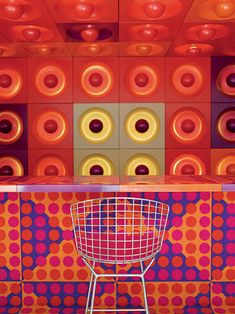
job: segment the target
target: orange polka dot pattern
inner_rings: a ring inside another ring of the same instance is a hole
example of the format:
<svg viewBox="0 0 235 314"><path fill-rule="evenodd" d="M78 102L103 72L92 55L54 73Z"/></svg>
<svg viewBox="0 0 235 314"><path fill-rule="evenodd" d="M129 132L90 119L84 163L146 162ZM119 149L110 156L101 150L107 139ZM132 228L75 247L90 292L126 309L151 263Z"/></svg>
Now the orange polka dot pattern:
<svg viewBox="0 0 235 314"><path fill-rule="evenodd" d="M15 193L0 193L0 313L19 313L19 309L22 305L21 313L62 313L67 314L78 313L84 309L89 281L89 271L76 251L73 239L73 233L69 210L70 204L82 200L110 196L114 193L23 193L19 195ZM154 263L146 275L148 302L152 311L158 309L160 313L235 313L235 289L234 278L235 264L234 237L235 193L155 193L148 192L144 193L117 193L121 196L141 197L158 200L170 204L170 213L163 246ZM143 302L142 289L140 283L127 277L114 283L114 278L105 277L98 285L95 303L97 307L127 307L131 308L140 306ZM134 273L138 272L137 264L126 265L119 265L116 270L120 273ZM104 265L97 264L98 272L114 273L116 268L112 265Z"/></svg>
<svg viewBox="0 0 235 314"><path fill-rule="evenodd" d="M229 282L229 281L234 282L235 280L235 192L219 192L213 194L213 207L212 230L212 278L214 281Z"/></svg>

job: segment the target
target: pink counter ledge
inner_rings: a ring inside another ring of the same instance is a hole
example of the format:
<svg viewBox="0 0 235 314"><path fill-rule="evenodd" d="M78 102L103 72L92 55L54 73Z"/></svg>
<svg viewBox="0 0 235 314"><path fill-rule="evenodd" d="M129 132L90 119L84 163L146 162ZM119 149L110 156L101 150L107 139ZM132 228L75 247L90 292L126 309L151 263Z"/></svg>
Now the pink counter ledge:
<svg viewBox="0 0 235 314"><path fill-rule="evenodd" d="M160 192L198 192L207 191L211 192L222 191L235 191L235 176L129 176L120 177L116 176L76 177L49 177L0 177L0 191L3 192L143 192L147 191Z"/></svg>

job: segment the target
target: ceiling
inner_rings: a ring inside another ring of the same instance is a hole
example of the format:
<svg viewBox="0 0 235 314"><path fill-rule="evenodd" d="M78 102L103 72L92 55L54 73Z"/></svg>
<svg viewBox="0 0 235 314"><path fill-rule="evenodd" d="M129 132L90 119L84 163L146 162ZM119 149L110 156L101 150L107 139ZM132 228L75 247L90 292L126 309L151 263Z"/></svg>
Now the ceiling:
<svg viewBox="0 0 235 314"><path fill-rule="evenodd" d="M0 57L49 57L82 56L93 57L116 56L180 56L199 57L216 55L217 56L235 56L235 0L118 0L12 0L0 0Z"/></svg>

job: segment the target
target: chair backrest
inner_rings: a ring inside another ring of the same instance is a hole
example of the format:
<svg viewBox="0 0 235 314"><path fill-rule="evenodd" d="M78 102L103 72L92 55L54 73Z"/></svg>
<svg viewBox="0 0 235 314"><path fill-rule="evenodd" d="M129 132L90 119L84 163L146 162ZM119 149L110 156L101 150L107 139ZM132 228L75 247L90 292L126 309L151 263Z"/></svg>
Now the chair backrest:
<svg viewBox="0 0 235 314"><path fill-rule="evenodd" d="M156 201L137 198L123 197L112 197L108 198L104 198L88 200L71 205L71 213L77 250L82 256L91 260L107 263L117 263L122 264L146 260L156 255L160 250L162 245L169 209L168 205Z"/></svg>

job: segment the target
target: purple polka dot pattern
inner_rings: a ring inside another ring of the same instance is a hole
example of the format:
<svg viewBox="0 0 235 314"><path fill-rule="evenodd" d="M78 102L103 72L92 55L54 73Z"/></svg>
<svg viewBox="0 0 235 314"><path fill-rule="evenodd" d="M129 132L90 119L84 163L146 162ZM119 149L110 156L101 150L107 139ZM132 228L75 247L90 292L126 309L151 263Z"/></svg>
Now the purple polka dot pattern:
<svg viewBox="0 0 235 314"><path fill-rule="evenodd" d="M210 239L211 217L210 207L211 197L210 193L202 192L204 193L175 193L152 193L143 193L145 198L154 198L160 201L165 202L170 205L170 214L168 218L168 224L166 229L165 238L161 252L157 256L156 261L146 274L145 279L148 281L191 281L195 280L200 281L208 281L210 278ZM137 266L128 264L124 267L117 266L118 272L127 273L133 273L137 271ZM129 193L133 197L142 197L136 193ZM121 278L117 280L123 281L126 280Z"/></svg>
<svg viewBox="0 0 235 314"><path fill-rule="evenodd" d="M214 193L213 198L212 237L212 279L216 281L223 281L221 282L230 281L235 281L235 215L235 192L228 192L226 193Z"/></svg>
<svg viewBox="0 0 235 314"><path fill-rule="evenodd" d="M18 313L22 304L21 313L48 313L49 308L52 313L79 313L84 310L89 280L89 270L75 250L69 207L71 203L81 200L114 195L110 193L36 193L21 193L20 197L15 193L0 193L0 313L12 313ZM147 283L148 305L153 309L159 308L159 313L171 313L172 309L176 313L234 313L235 303L235 250L234 246L235 240L234 232L235 224L235 193L201 193L149 193L121 193L122 196L144 197L168 203L171 209L163 246L154 263L145 276ZM112 278L105 278L97 287L95 303L97 307L128 307L132 308L143 305L142 289L139 281L127 277L114 283ZM117 271L122 274L139 272L137 263L127 266L121 265L117 266ZM116 268L112 265L104 265L97 264L97 270L113 274Z"/></svg>
<svg viewBox="0 0 235 314"><path fill-rule="evenodd" d="M0 200L0 280L5 281L16 281L21 280L22 275L21 270L21 264L20 241L20 216L19 197L17 193L1 193Z"/></svg>

